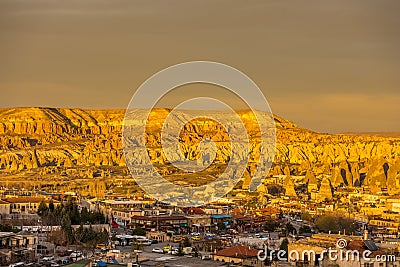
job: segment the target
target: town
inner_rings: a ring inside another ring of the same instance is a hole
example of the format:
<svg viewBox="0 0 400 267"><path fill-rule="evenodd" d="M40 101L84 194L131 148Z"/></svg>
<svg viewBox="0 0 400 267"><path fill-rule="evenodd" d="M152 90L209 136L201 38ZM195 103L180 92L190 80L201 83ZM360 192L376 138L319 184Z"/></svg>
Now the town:
<svg viewBox="0 0 400 267"><path fill-rule="evenodd" d="M284 174L267 178L254 194L243 188L236 188L224 197L204 206L194 207L178 207L169 203L158 202L144 194L129 197L118 194L108 194L101 198L69 192L50 192L34 190L17 190L3 187L1 191L0 210L0 265L5 266L69 266L112 266L116 265L139 266L328 266L348 266L362 263L366 266L399 266L400 258L396 257L399 253L400 200L387 194L387 189L373 193L366 187L348 186L337 177L318 177L310 170L303 176L292 176L289 167L285 167ZM308 256L291 260L289 253L296 250L299 255L312 249L319 257L323 249L337 247L340 240L347 244L340 249L357 251L361 254L365 251L371 251L371 258L351 263L346 259L332 261ZM282 260L269 251L286 251L286 257Z"/></svg>
<svg viewBox="0 0 400 267"><path fill-rule="evenodd" d="M182 1L88 0L84 1L24 0L0 0L0 267L338 267L400 267L400 75L400 4L400 0L288 1L255 0L251 1L212 0Z"/></svg>

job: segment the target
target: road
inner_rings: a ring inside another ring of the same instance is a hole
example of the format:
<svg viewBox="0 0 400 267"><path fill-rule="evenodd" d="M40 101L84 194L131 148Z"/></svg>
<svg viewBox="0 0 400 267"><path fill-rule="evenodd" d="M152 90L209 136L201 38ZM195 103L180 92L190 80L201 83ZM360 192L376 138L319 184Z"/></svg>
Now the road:
<svg viewBox="0 0 400 267"><path fill-rule="evenodd" d="M140 254L141 257L144 257L150 260L159 262L168 263L174 266L196 267L206 266L210 267L223 266L224 264L220 262L217 262L209 260L202 260L199 258L195 258L187 255L185 256L178 256L166 254L162 254L156 253L151 252L153 248L162 248L169 244L175 247L179 247L177 243L167 242L163 242L165 243L153 244L150 246L144 246L143 250ZM132 252L132 247L128 246L123 247L119 246L116 248L123 252Z"/></svg>

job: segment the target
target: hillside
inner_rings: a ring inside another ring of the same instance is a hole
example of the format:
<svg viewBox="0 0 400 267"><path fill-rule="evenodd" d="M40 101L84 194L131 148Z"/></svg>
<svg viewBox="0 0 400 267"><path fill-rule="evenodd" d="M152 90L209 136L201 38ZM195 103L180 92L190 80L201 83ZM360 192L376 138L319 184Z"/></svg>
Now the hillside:
<svg viewBox="0 0 400 267"><path fill-rule="evenodd" d="M124 110L95 110L56 108L12 108L8 109L0 109L0 180L3 184L10 183L17 185L23 182L25 186L48 183L68 186L69 181L84 181L100 177L125 178L129 177L122 150L121 137ZM303 175L311 169L317 176L328 175L333 185L362 186L374 191L386 188L393 194L400 192L400 138L349 134L331 135L318 133L302 128L287 120L276 116L275 120L277 131L277 146L273 169L269 175L281 175L285 166L289 166L292 175ZM229 139L223 129L216 122L193 122L186 128L181 146L187 152L188 157L197 158L196 149L191 147L206 133L219 137L218 144L221 149L216 158L216 169L204 174L205 180L210 179L218 173L229 157ZM162 153L154 153L150 156L161 172L172 177L179 174L168 167ZM160 125L170 110L158 109L152 113L152 125ZM153 140L155 147L160 145L158 133L154 132L157 128L150 125L149 140ZM252 131L252 122L246 111L240 111L239 113L248 130ZM250 160L245 177L252 175L255 160ZM257 157L257 146L252 146L252 156Z"/></svg>

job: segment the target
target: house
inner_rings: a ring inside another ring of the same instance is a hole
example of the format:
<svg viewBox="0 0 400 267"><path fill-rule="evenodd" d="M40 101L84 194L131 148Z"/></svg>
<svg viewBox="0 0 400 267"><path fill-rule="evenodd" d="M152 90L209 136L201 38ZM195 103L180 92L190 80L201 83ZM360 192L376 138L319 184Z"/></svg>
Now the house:
<svg viewBox="0 0 400 267"><path fill-rule="evenodd" d="M389 233L393 234L397 234L400 226L400 222L391 221L391 220L378 219L374 219L369 221L369 225L372 227L380 227L384 229Z"/></svg>
<svg viewBox="0 0 400 267"><path fill-rule="evenodd" d="M47 205L50 203L50 199L48 199L41 197L9 197L11 198L6 198L1 200L10 204L10 214L32 214L37 213L41 201L44 201ZM53 202L55 206L60 205L60 201L53 201Z"/></svg>
<svg viewBox="0 0 400 267"><path fill-rule="evenodd" d="M0 199L0 214L10 214L10 211L11 207L10 203Z"/></svg>
<svg viewBox="0 0 400 267"><path fill-rule="evenodd" d="M137 215L142 215L142 211L138 209L130 209L132 210L125 209L115 208L117 209L113 209L111 213L114 220L114 221L120 225L126 226L131 223L131 217Z"/></svg>
<svg viewBox="0 0 400 267"><path fill-rule="evenodd" d="M20 249L24 248L26 249L33 250L36 246L38 243L38 237L37 235L22 231L23 232L16 233L18 234L11 232L0 232L0 249Z"/></svg>
<svg viewBox="0 0 400 267"><path fill-rule="evenodd" d="M232 225L234 218L233 217L229 215L222 214L220 215L212 215L211 218L211 222L212 224L217 225L221 223L225 224L226 226L228 225Z"/></svg>
<svg viewBox="0 0 400 267"><path fill-rule="evenodd" d="M209 215L203 214L205 215L190 215L185 217L188 219L189 229L193 232L198 232L211 231L211 227L212 227L211 223L211 219L210 215Z"/></svg>
<svg viewBox="0 0 400 267"><path fill-rule="evenodd" d="M8 252L7 254L0 251L0 265L2 266L6 266L6 265L8 261Z"/></svg>
<svg viewBox="0 0 400 267"><path fill-rule="evenodd" d="M333 234L316 234L309 238L293 242L288 245L289 257L289 263L293 266L326 266L349 267L357 267L361 266L370 267L399 266L399 260L394 257L377 246L373 241L368 239L368 233L366 230L364 237L358 236L339 235Z"/></svg>
<svg viewBox="0 0 400 267"><path fill-rule="evenodd" d="M177 215L162 215L158 216L131 216L131 222L130 226L133 228L140 227L147 230L154 229L173 230L176 232L184 232L188 225L188 220L185 216Z"/></svg>
<svg viewBox="0 0 400 267"><path fill-rule="evenodd" d="M136 209L130 208L132 209L126 209L116 208L111 210L112 217L117 224L125 227L129 225L131 221L132 216L158 216L162 215L161 212L164 212L163 214L165 215L165 211L162 211L158 209Z"/></svg>
<svg viewBox="0 0 400 267"><path fill-rule="evenodd" d="M146 238L154 240L157 240L159 242L167 242L168 240L168 236L166 232L158 231L150 231L146 233Z"/></svg>
<svg viewBox="0 0 400 267"><path fill-rule="evenodd" d="M240 245L236 245L236 246L223 249L216 252L213 256L213 260L222 262L238 264L246 264L246 266L263 266L264 262L258 260L257 256L259 252L259 250L251 248L247 246Z"/></svg>
<svg viewBox="0 0 400 267"><path fill-rule="evenodd" d="M0 232L0 249L11 249L12 245L12 240L15 238L16 234L12 232Z"/></svg>
<svg viewBox="0 0 400 267"><path fill-rule="evenodd" d="M16 241L17 240L19 241L17 243L23 248L25 248L31 250L35 249L37 244L38 244L38 235L36 234L31 233L24 231L20 231L22 232L17 233L15 237Z"/></svg>

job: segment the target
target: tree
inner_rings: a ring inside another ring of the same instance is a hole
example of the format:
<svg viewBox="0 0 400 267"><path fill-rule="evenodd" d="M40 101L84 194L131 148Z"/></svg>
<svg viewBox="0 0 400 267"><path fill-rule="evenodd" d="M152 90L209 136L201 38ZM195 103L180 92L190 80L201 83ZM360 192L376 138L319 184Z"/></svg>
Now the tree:
<svg viewBox="0 0 400 267"><path fill-rule="evenodd" d="M265 230L271 232L275 231L275 230L277 226L277 224L275 220L271 219L270 219L268 220L267 220L264 226Z"/></svg>
<svg viewBox="0 0 400 267"><path fill-rule="evenodd" d="M146 231L140 227L136 227L136 228L132 230L132 233L133 235L144 236L146 235Z"/></svg>
<svg viewBox="0 0 400 267"><path fill-rule="evenodd" d="M355 225L353 220L351 219L340 216L327 215L323 215L318 218L316 224L317 229L322 232L329 233L329 232L334 233L339 233L339 231L343 233L345 232L349 234L354 232L355 230Z"/></svg>
<svg viewBox="0 0 400 267"><path fill-rule="evenodd" d="M191 247L192 246L192 242L188 239L190 238L185 238L182 243L183 243L183 247Z"/></svg>
<svg viewBox="0 0 400 267"><path fill-rule="evenodd" d="M223 231L226 230L226 226L225 223L221 222L220 221L217 225L219 231Z"/></svg>
<svg viewBox="0 0 400 267"><path fill-rule="evenodd" d="M196 247L198 246L194 247L194 256L195 258L199 257L198 247Z"/></svg>
<svg viewBox="0 0 400 267"><path fill-rule="evenodd" d="M51 199L49 203L49 209L51 213L54 212L55 206L53 200Z"/></svg>
<svg viewBox="0 0 400 267"><path fill-rule="evenodd" d="M68 216L64 216L62 219L61 225L61 229L66 241L67 241L68 244L73 244L75 240L74 235L73 229L71 225L71 221L69 217Z"/></svg>
<svg viewBox="0 0 400 267"><path fill-rule="evenodd" d="M274 184L272 185L268 185L267 189L269 194L274 195L272 196L277 196L281 193L283 192L283 188L281 186Z"/></svg>
<svg viewBox="0 0 400 267"><path fill-rule="evenodd" d="M90 217L90 213L88 211L86 207L83 207L81 211L81 221L82 223L86 223L89 222Z"/></svg>
<svg viewBox="0 0 400 267"><path fill-rule="evenodd" d="M11 225L7 224L0 224L0 232L19 232L19 230L17 229L13 229L13 227Z"/></svg>
<svg viewBox="0 0 400 267"><path fill-rule="evenodd" d="M286 234L292 234L292 233L296 234L297 232L293 225L289 222L290 223L287 223L285 228Z"/></svg>
<svg viewBox="0 0 400 267"><path fill-rule="evenodd" d="M143 245L135 238L136 239L133 239L131 244L132 250L133 251L137 250L141 250L143 249Z"/></svg>
<svg viewBox="0 0 400 267"><path fill-rule="evenodd" d="M183 254L183 247L182 242L180 242L178 248L178 256L183 256L184 252Z"/></svg>
<svg viewBox="0 0 400 267"><path fill-rule="evenodd" d="M47 215L48 209L48 208L45 202L43 201L45 200L41 200L41 201L38 208L38 215L42 216L43 215Z"/></svg>
<svg viewBox="0 0 400 267"><path fill-rule="evenodd" d="M311 222L312 221L312 217L309 213L305 212L307 213L303 213L302 212L301 217L302 220Z"/></svg>
<svg viewBox="0 0 400 267"><path fill-rule="evenodd" d="M312 232L310 227L306 225L303 225L301 228L300 226L299 233L310 233Z"/></svg>
<svg viewBox="0 0 400 267"><path fill-rule="evenodd" d="M66 204L61 203L55 207L54 202L50 200L49 207L43 202L41 202L38 209L38 213L42 218L45 225L60 225L63 217L67 216L71 222L72 225L89 224L99 224L107 222L106 218L102 212L98 211L89 211L85 207L80 211L76 202L72 199L68 197Z"/></svg>
<svg viewBox="0 0 400 267"><path fill-rule="evenodd" d="M288 254L288 246L289 242L287 238L285 238L284 240L283 238L282 244L281 242L280 249L281 251L285 251L286 255L285 253L286 257Z"/></svg>

